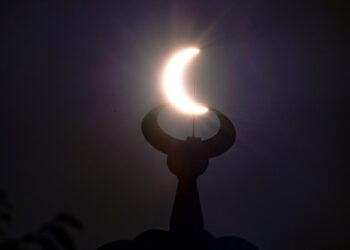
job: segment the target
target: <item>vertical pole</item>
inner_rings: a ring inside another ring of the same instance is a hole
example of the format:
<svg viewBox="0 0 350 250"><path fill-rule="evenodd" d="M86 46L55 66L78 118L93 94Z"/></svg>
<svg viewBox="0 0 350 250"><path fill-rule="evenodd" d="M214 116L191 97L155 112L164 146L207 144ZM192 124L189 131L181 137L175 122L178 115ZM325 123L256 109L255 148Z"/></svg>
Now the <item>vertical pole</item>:
<svg viewBox="0 0 350 250"><path fill-rule="evenodd" d="M192 125L192 136L195 137L195 114L193 114ZM195 99L196 93L196 79L194 79L193 84L193 99Z"/></svg>

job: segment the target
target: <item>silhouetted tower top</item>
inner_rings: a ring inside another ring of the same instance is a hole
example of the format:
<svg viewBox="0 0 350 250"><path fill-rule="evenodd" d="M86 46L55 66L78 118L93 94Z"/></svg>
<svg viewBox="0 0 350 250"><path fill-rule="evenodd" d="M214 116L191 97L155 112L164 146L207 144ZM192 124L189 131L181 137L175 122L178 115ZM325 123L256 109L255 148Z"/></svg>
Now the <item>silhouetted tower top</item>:
<svg viewBox="0 0 350 250"><path fill-rule="evenodd" d="M212 108L209 109L218 117L220 123L220 127L218 132L211 138L204 140L198 137L187 137L186 141L174 138L165 133L160 127L157 121L158 116L160 112L167 105L162 105L149 112L145 117L142 124L142 130L145 137L150 144L160 151L168 155L167 162L169 168L178 178L178 185L170 223L170 230L175 232L188 233L203 231L203 219L199 196L196 181L197 177L203 173L207 169L209 158L217 156L229 149L233 145L236 136L234 127L230 120L220 112Z"/></svg>
<svg viewBox="0 0 350 250"><path fill-rule="evenodd" d="M212 108L209 109L218 117L220 123L220 127L217 133L211 138L204 140L200 138L192 136L184 140L177 139L166 134L160 127L157 120L160 111L168 105L162 105L150 111L145 117L142 123L142 131L147 141L158 150L168 155L167 162L170 171L177 176L178 180L176 195L170 220L170 232L162 230L149 230L140 234L132 241L116 241L106 244L97 250L139 250L143 249L152 250L219 250L258 250L255 246L243 239L238 237L232 236L216 238L208 232L204 230L204 225L200 201L196 181L198 176L204 173L208 166L209 159L225 152L234 144L236 136L234 127L230 120L220 112Z"/></svg>

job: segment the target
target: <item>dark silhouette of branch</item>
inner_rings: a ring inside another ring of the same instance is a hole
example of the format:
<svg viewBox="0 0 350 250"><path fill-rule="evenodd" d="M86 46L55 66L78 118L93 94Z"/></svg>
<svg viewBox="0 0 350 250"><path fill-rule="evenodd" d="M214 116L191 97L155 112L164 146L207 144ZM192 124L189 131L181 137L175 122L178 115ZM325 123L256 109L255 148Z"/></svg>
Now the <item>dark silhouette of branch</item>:
<svg viewBox="0 0 350 250"><path fill-rule="evenodd" d="M47 250L57 250L61 249L70 250L76 250L77 248L74 241L70 235L69 229L83 230L83 226L81 222L71 215L63 212L58 214L48 223L43 226L37 231L33 233L28 233L19 238L8 238L6 234L4 226L10 224L13 218L12 214L13 212L13 208L8 198L4 192L0 190L0 250L22 250L31 245L35 245L40 247L40 249Z"/></svg>
<svg viewBox="0 0 350 250"><path fill-rule="evenodd" d="M68 214L64 213L61 213L57 215L54 220L58 223L66 224L66 225L76 229L78 230L82 230L83 229L83 225L74 217Z"/></svg>
<svg viewBox="0 0 350 250"><path fill-rule="evenodd" d="M13 208L7 196L4 192L0 190L0 240L6 237L6 233L5 226L9 225L12 221L12 216Z"/></svg>
<svg viewBox="0 0 350 250"><path fill-rule="evenodd" d="M73 240L70 236L68 231L64 228L54 224L49 224L51 225L47 225L41 228L40 232L43 233L47 232L49 234L65 249L68 250L75 250L77 249Z"/></svg>

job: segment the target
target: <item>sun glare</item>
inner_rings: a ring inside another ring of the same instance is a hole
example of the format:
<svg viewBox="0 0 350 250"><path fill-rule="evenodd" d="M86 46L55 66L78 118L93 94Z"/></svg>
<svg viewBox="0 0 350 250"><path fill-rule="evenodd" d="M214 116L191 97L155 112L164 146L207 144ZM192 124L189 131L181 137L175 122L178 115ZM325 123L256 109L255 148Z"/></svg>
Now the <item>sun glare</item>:
<svg viewBox="0 0 350 250"><path fill-rule="evenodd" d="M194 56L198 54L200 50L196 48L189 48L178 52L172 56L167 64L164 72L163 81L165 92L171 103L176 107L185 113L190 114L194 114L198 115L203 114L208 111L208 108L199 104L194 101L188 96L185 93L183 86L183 72L185 68L188 63Z"/></svg>

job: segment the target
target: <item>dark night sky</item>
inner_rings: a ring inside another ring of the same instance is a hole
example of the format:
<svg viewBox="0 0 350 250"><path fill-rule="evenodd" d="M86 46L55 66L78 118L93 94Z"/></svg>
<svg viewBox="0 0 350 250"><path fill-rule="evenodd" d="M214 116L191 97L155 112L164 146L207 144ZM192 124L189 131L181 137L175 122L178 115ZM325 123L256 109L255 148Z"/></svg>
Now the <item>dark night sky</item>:
<svg viewBox="0 0 350 250"><path fill-rule="evenodd" d="M349 236L350 223L348 213L350 209L347 158L349 146L346 136L349 110L345 87L348 83L349 49L350 40L347 32L345 7L336 2L280 1L130 1L86 1L80 3L35 1L12 2L1 7L1 124L2 152L0 174L0 188L6 191L16 208L16 219L10 231L15 235L36 228L60 211L68 211L80 219L86 226L85 232L74 234L80 249L93 249L109 241L119 239L131 239L143 231L153 228L167 229L177 180L167 169L164 155L152 148L143 137L140 128L143 117L152 108L166 101L159 81L165 59L175 50L189 44L212 45L202 51L195 64L199 85L199 99L219 109L231 119L237 128L238 138L233 148L225 154L210 161L210 169L198 180L206 228L216 236L237 235L247 239L263 250L332 249L350 249ZM188 118L175 114L179 122ZM169 129L180 134L172 125Z"/></svg>

